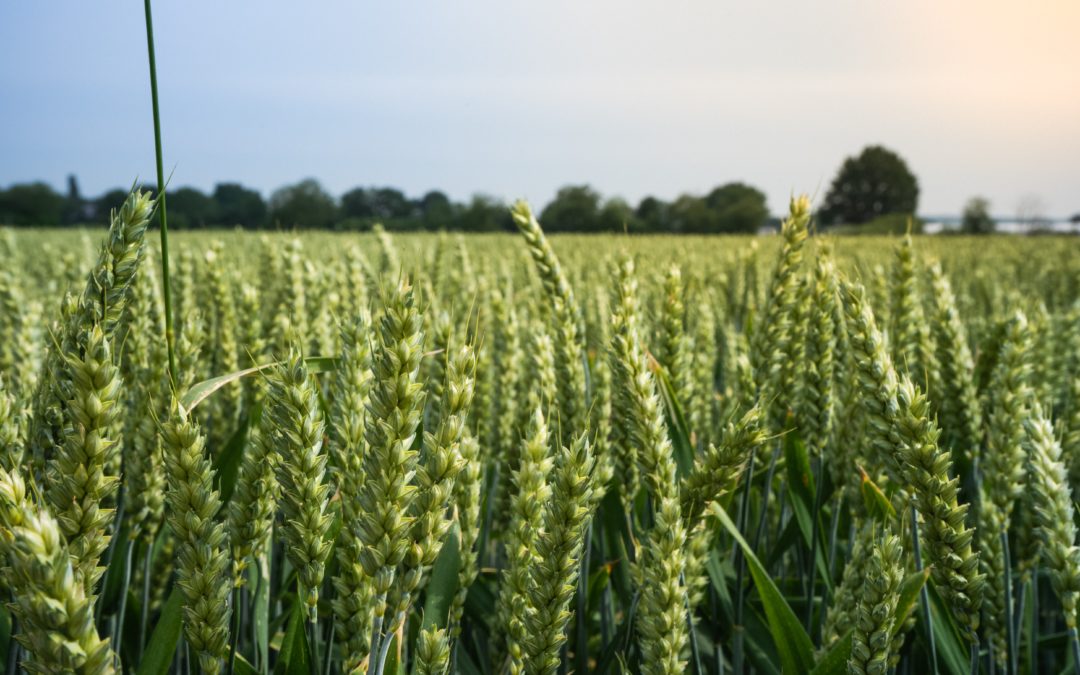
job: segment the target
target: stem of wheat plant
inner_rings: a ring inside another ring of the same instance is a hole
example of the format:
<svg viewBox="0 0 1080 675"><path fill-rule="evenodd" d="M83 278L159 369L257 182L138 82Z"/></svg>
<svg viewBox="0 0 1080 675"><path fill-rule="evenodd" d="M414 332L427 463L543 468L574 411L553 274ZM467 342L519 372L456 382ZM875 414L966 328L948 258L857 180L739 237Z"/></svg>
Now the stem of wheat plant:
<svg viewBox="0 0 1080 675"><path fill-rule="evenodd" d="M151 0L144 0L144 10L147 39L147 48L153 118L156 176L159 193L159 217L165 330L170 378L175 387L177 379L177 370L174 345L174 337L169 260L169 250L165 183L164 176L160 114L157 81L156 56L154 45L154 36L151 4Z"/></svg>

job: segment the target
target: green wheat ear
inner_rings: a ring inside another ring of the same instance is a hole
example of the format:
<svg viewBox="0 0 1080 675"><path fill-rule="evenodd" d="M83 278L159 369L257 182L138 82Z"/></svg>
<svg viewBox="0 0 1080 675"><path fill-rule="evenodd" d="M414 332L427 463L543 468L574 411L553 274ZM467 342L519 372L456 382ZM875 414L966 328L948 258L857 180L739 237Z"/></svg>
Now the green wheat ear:
<svg viewBox="0 0 1080 675"><path fill-rule="evenodd" d="M788 359L794 340L795 327L792 320L795 316L798 285L797 274L801 263L811 215L809 198L804 195L791 200L788 215L780 226L783 242L769 288L765 308L752 335L751 361L761 400L771 402L769 409L769 425L777 430L783 427L789 401L784 386L789 383L791 363L801 359Z"/></svg>
<svg viewBox="0 0 1080 675"><path fill-rule="evenodd" d="M572 289L559 261L527 203L519 201L511 209L511 216L525 239L543 283L547 300L551 308L552 333L555 346L559 414L560 412L561 443L568 444L587 428L586 412L585 329L583 315L575 300Z"/></svg>
<svg viewBox="0 0 1080 675"><path fill-rule="evenodd" d="M544 510L543 529L536 539L535 550L539 564L531 566L523 654L524 672L530 675L550 675L557 670L560 659L559 652L566 640L565 629L571 617L568 607L574 595L580 570L580 560L586 532L596 503L592 474L594 461L586 436L582 434L572 445L563 447L557 457L552 479L552 496Z"/></svg>
<svg viewBox="0 0 1080 675"><path fill-rule="evenodd" d="M986 617L985 633L999 664L1007 663L1006 598L1009 572L1006 568L1007 554L1003 538L1009 528L1015 505L1023 493L1026 480L1025 422L1033 396L1030 384L1030 334L1026 317L1018 311L1007 323L991 378L990 406L986 447L982 459L983 466L978 523L980 539L984 551L981 557L982 568L987 578L988 591L985 595Z"/></svg>
<svg viewBox="0 0 1080 675"><path fill-rule="evenodd" d="M505 549L508 560L499 590L496 615L505 632L503 637L513 672L521 672L524 667L524 647L529 609L530 578L533 567L539 564L535 550L536 539L543 530L543 513L552 493L548 478L554 463L550 445L549 433L541 408L537 404L522 446L519 463L511 478L514 490L509 502L509 522L505 534Z"/></svg>
<svg viewBox="0 0 1080 675"><path fill-rule="evenodd" d="M421 630L418 636L416 659L414 670L415 675L442 675L448 671L450 663L450 647L445 630L434 627L429 627Z"/></svg>
<svg viewBox="0 0 1080 675"><path fill-rule="evenodd" d="M961 319L951 284L939 265L935 263L930 268L934 307L932 326L941 371L941 391L939 407L943 442L952 452L965 477L970 477L974 460L981 444L982 428L982 412L976 389L974 360L969 343L968 331Z"/></svg>
<svg viewBox="0 0 1080 675"><path fill-rule="evenodd" d="M1077 608L1080 601L1080 549L1077 545L1074 506L1066 469L1062 461L1061 447L1054 435L1052 425L1039 404L1034 404L1031 415L1024 421L1028 443L1029 476L1033 487L1032 496L1036 517L1038 535L1042 543L1042 556L1049 569L1052 588L1061 601L1066 625L1071 632L1072 639L1076 640Z"/></svg>
<svg viewBox="0 0 1080 675"><path fill-rule="evenodd" d="M68 374L71 379L71 396L64 409L64 441L47 467L47 500L58 521L87 592L91 592L104 570L98 563L111 538L109 531L115 511L112 507L119 483L120 448L116 436L120 413L122 384L109 345L101 328L96 325L85 338L85 356L68 355Z"/></svg>
<svg viewBox="0 0 1080 675"><path fill-rule="evenodd" d="M116 657L106 640L100 639L93 621L93 604L72 565L72 560L58 522L46 511L32 506L26 501L21 479L0 471L0 492L4 499L6 530L3 544L12 595L10 609L19 622L18 641L30 656L23 664L28 671L55 673L71 672L110 675L115 672Z"/></svg>
<svg viewBox="0 0 1080 675"><path fill-rule="evenodd" d="M419 456L413 446L424 405L423 386L418 380L423 351L423 318L415 308L413 290L407 281L403 281L388 295L376 331L372 354L373 381L370 393L364 436L366 448L362 466L365 478L357 502L361 516L353 526L359 545L358 559L365 576L371 579L371 610L373 617L373 646L389 640L384 630L385 615L391 607L387 598L391 590L399 591L399 566L404 562L412 543L409 536L414 522L413 505L417 497L416 489L411 480L418 468ZM389 623L397 623L398 616L392 616ZM380 656L377 652L370 655L374 659Z"/></svg>
<svg viewBox="0 0 1080 675"><path fill-rule="evenodd" d="M831 603L828 605L824 625L822 646L828 648L835 644L854 623L860 597L860 592L869 573L875 542L875 522L867 519L855 528L851 551L843 571L840 583L837 587Z"/></svg>
<svg viewBox="0 0 1080 675"><path fill-rule="evenodd" d="M864 578L856 609L851 651L848 663L848 672L854 675L867 675L888 672L889 660L893 650L895 615L901 581L903 580L902 551L899 537L887 534L881 542L874 545L868 570L868 576Z"/></svg>
<svg viewBox="0 0 1080 675"><path fill-rule="evenodd" d="M174 404L172 413L162 426L161 433L168 488L166 498L169 525L178 542L177 559L178 583L184 594L184 636L197 655L202 672L214 674L221 672L228 649L230 607L229 598L232 581L229 572L228 538L224 525L217 519L221 508L220 495L214 488L215 473L205 446L205 438L196 424L189 419Z"/></svg>
<svg viewBox="0 0 1080 675"><path fill-rule="evenodd" d="M30 437L35 474L43 473L45 465L63 443L64 413L72 384L69 362L70 358L85 358L87 345L96 327L104 342L111 341L117 326L123 317L130 289L143 256L145 232L155 203L148 194L136 191L129 195L120 210L111 215L109 232L101 246L97 261L88 275L84 289L78 298L68 297L62 305L62 319L51 340L46 343L48 348L33 400L31 417L33 424Z"/></svg>
<svg viewBox="0 0 1080 675"><path fill-rule="evenodd" d="M931 416L928 400L908 377L898 378L862 287L845 283L842 291L850 332L850 343L857 369L857 380L868 428L868 444L875 461L886 467L895 479L914 493L914 504L925 524L922 531L927 558L932 565L934 580L963 627L968 641L977 642L985 576L979 572L979 555L972 546L974 531L966 525L967 505L958 501L958 479L951 476L952 461L948 450L938 444L940 430Z"/></svg>
<svg viewBox="0 0 1080 675"><path fill-rule="evenodd" d="M316 622L319 593L332 543L326 539L333 518L328 511L329 486L326 480L327 455L323 448L324 424L315 383L298 351L294 351L285 363L271 374L267 415L269 423L263 430L267 440L280 453L280 462L276 465L278 482L281 487L279 503L284 519L283 534L289 559L296 570L300 595L307 608L309 621Z"/></svg>

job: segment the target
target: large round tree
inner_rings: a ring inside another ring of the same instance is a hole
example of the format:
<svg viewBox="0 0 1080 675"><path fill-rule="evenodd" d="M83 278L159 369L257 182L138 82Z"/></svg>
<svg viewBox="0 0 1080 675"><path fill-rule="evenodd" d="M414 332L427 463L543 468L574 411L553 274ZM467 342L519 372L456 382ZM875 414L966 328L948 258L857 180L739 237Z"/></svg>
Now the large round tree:
<svg viewBox="0 0 1080 675"><path fill-rule="evenodd" d="M818 215L819 222L825 225L865 223L879 216L893 213L914 214L917 207L919 190L918 181L904 160L896 153L882 146L867 146L858 156L846 158L831 185Z"/></svg>
<svg viewBox="0 0 1080 675"><path fill-rule="evenodd" d="M298 183L280 188L273 193L269 203L272 221L283 227L303 229L308 228L328 228L338 219L338 209L334 198L312 177Z"/></svg>

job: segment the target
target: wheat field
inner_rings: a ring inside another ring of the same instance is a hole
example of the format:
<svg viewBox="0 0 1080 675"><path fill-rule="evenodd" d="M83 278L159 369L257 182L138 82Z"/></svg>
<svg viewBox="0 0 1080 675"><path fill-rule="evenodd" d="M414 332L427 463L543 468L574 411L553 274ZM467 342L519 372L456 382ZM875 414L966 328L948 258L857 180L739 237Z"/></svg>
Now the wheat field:
<svg viewBox="0 0 1080 675"><path fill-rule="evenodd" d="M1073 489L1080 475L1080 240L1075 238L837 237L817 234L806 198L794 198L779 235L762 237L545 236L526 204L512 209L519 235L174 233L169 276L147 234L154 201L135 191L102 230L0 230L0 592L0 652L9 672L64 673L646 673L1055 673L1080 667L1076 622L1080 580Z"/></svg>

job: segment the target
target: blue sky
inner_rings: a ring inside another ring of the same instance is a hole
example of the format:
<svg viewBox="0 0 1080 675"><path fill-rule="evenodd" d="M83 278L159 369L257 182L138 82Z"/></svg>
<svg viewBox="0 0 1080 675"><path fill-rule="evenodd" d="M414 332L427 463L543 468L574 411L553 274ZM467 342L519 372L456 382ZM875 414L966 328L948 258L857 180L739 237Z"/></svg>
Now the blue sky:
<svg viewBox="0 0 1080 675"><path fill-rule="evenodd" d="M1076 39L1080 5L1069 0L868 2L832 0L735 3L718 0L588 1L325 2L158 0L155 17L166 166L175 169L172 185L209 189L217 180L236 179L268 193L283 184L313 175L335 194L357 185L395 185L414 195L439 187L460 200L475 192L544 203L561 184L582 182L635 202L647 193L669 199L737 179L764 189L774 211L781 211L793 190L822 194L843 158L869 143L884 143L904 155L921 181L923 213L955 213L974 193L990 197L995 213L1012 214L1022 200L1035 196L1050 216L1080 212L1080 51ZM142 2L6 0L0 4L0 185L40 178L60 187L73 171L87 195L154 175Z"/></svg>

